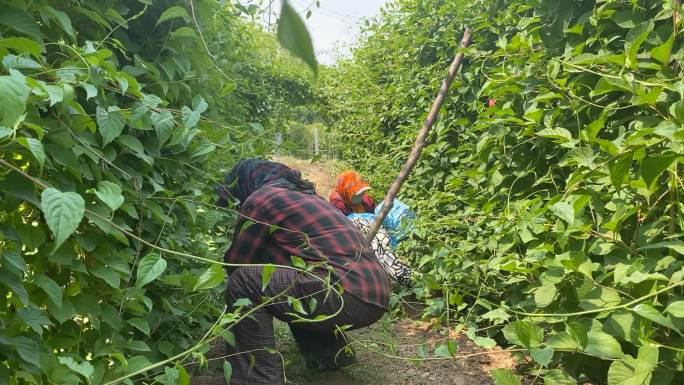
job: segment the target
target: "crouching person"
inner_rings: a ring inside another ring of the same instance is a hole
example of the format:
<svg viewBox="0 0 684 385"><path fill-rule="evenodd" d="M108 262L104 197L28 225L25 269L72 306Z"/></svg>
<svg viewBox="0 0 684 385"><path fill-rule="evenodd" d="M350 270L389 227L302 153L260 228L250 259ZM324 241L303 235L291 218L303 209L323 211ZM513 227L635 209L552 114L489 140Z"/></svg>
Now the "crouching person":
<svg viewBox="0 0 684 385"><path fill-rule="evenodd" d="M338 327L353 329L365 327L379 320L388 308L389 281L379 262L362 236L341 212L316 195L313 184L302 179L299 172L281 164L257 159L241 161L226 177L224 184L217 187L219 194L219 203L226 204L229 199L240 200L240 216L235 228L232 244L225 255L225 262L235 264L271 264L292 266L293 256L317 267L310 274L284 267L275 267L265 289L262 284L263 266L247 266L230 269L226 295L229 311L239 305L245 306L240 312L253 311L232 328L236 343L228 348L228 359L232 366L232 384L271 385L284 384L283 365L280 355L274 352L275 340L273 325L273 317L288 323L299 348L307 361L307 366L325 370L332 370L356 362L353 353L349 351L343 333L337 333ZM306 318L314 319L318 316L333 316L318 322L295 322L303 307L309 313ZM274 297L266 306L256 307Z"/></svg>

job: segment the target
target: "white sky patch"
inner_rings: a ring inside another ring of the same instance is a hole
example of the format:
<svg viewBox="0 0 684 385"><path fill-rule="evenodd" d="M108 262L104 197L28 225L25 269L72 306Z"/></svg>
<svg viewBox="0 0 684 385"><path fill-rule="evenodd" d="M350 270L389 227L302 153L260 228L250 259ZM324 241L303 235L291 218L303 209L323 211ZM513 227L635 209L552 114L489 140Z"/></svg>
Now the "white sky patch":
<svg viewBox="0 0 684 385"><path fill-rule="evenodd" d="M373 17L379 14L382 5L388 3L388 0L320 0L320 8L316 7L315 0L290 0L291 6L300 13L310 32L318 61L323 64L334 64L337 57L350 55L350 48L359 36L361 23L364 18ZM272 24L276 21L280 8L280 1L273 1L273 9ZM309 9L313 12L309 19L305 19L306 14Z"/></svg>

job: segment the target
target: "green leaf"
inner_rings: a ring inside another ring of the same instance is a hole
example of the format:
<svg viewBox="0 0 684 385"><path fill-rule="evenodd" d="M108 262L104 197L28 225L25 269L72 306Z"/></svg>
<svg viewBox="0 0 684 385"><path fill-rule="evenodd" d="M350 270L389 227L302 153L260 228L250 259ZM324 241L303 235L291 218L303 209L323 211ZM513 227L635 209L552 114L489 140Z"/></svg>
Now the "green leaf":
<svg viewBox="0 0 684 385"><path fill-rule="evenodd" d="M191 110L188 106L183 106L181 110L181 115L183 122L184 127L189 128L187 129L194 128L200 120L201 114L197 111Z"/></svg>
<svg viewBox="0 0 684 385"><path fill-rule="evenodd" d="M631 309L635 313L644 318L673 330L678 330L676 326L672 322L670 319L664 316L655 308L648 304L643 303L638 305Z"/></svg>
<svg viewBox="0 0 684 385"><path fill-rule="evenodd" d="M609 166L610 177L612 182L616 189L620 189L623 183L629 174L631 167L633 154L631 152L620 157L616 161L612 161Z"/></svg>
<svg viewBox="0 0 684 385"><path fill-rule="evenodd" d="M44 311L35 307L25 307L17 310L17 316L21 319L34 331L38 334L42 336L43 332L43 326L51 326L52 324Z"/></svg>
<svg viewBox="0 0 684 385"><path fill-rule="evenodd" d="M185 22L189 22L191 20L190 16L187 11L183 8L178 6L173 6L164 11L161 15L156 24L156 26L166 21L171 20L177 18L183 18Z"/></svg>
<svg viewBox="0 0 684 385"><path fill-rule="evenodd" d="M292 266L302 269L306 269L306 263L303 259L296 256L291 256Z"/></svg>
<svg viewBox="0 0 684 385"><path fill-rule="evenodd" d="M11 28L19 32L24 33L38 37L43 37L39 26L31 15L24 10L9 6L6 3L0 13L0 24ZM2 89L1 85L0 89Z"/></svg>
<svg viewBox="0 0 684 385"><path fill-rule="evenodd" d="M263 267L262 276L262 293L266 289L271 279L272 275L275 270L275 266L273 265L267 265Z"/></svg>
<svg viewBox="0 0 684 385"><path fill-rule="evenodd" d="M672 104L669 109L670 114L672 115L679 124L684 124L684 100L681 100L677 102Z"/></svg>
<svg viewBox="0 0 684 385"><path fill-rule="evenodd" d="M669 249L676 252L676 253L684 255L684 241L664 241L666 242L653 243L638 249L642 250L665 249L663 248Z"/></svg>
<svg viewBox="0 0 684 385"><path fill-rule="evenodd" d="M91 363L85 360L78 364L76 362L72 357L58 357L59 363L65 365L70 369L83 376L90 379L94 372L94 368Z"/></svg>
<svg viewBox="0 0 684 385"><path fill-rule="evenodd" d="M136 283L136 287L142 287L158 278L166 269L167 263L159 254L151 253L141 259L137 270Z"/></svg>
<svg viewBox="0 0 684 385"><path fill-rule="evenodd" d="M537 132L536 131L536 135L546 138L553 139L559 143L563 143L571 141L573 137L571 132L566 129L562 127L557 127L553 128L547 128Z"/></svg>
<svg viewBox="0 0 684 385"><path fill-rule="evenodd" d="M226 385L230 385L231 381L232 373L232 367L230 363L226 360L224 360L223 365L223 370L224 378Z"/></svg>
<svg viewBox="0 0 684 385"><path fill-rule="evenodd" d="M187 371L183 366L178 363L175 365L179 372L179 378L177 384L178 385L190 385L190 377Z"/></svg>
<svg viewBox="0 0 684 385"><path fill-rule="evenodd" d="M573 224L575 217L575 212L573 207L569 204L565 202L558 202L551 207L551 211L557 216L562 219L569 224Z"/></svg>
<svg viewBox="0 0 684 385"><path fill-rule="evenodd" d="M655 186L659 176L676 160L678 156L674 154L665 154L667 155L649 156L643 159L641 167L641 175L648 188L651 189Z"/></svg>
<svg viewBox="0 0 684 385"><path fill-rule="evenodd" d="M528 320L516 321L506 326L503 330L505 338L512 343L529 348L536 347L540 345L543 339L543 330L533 322Z"/></svg>
<svg viewBox="0 0 684 385"><path fill-rule="evenodd" d="M25 362L37 368L40 368L40 349L38 344L33 340L29 338L22 336L17 337L8 337L7 340L11 346L14 346L20 358Z"/></svg>
<svg viewBox="0 0 684 385"><path fill-rule="evenodd" d="M186 38L191 38L196 39L197 37L195 30L186 26L184 26L177 29L171 33L169 38L173 40L173 39Z"/></svg>
<svg viewBox="0 0 684 385"><path fill-rule="evenodd" d="M557 293L557 289L555 285L550 284L544 285L536 289L535 292L534 299L537 307L542 308L546 307L553 303Z"/></svg>
<svg viewBox="0 0 684 385"><path fill-rule="evenodd" d="M646 40L648 36L655 26L652 20L648 20L636 26L629 31L625 39L624 50L625 48L625 66L637 69L637 54L641 46Z"/></svg>
<svg viewBox="0 0 684 385"><path fill-rule="evenodd" d="M48 6L44 6L43 10L49 17L57 22L62 30L68 34L72 39L76 39L75 32L72 25L71 21L68 15L64 12L56 10L53 8Z"/></svg>
<svg viewBox="0 0 684 385"><path fill-rule="evenodd" d="M566 332L560 332L550 336L545 345L550 346L556 349L563 350L574 350L579 348L578 344L572 336Z"/></svg>
<svg viewBox="0 0 684 385"><path fill-rule="evenodd" d="M489 337L485 337L477 336L473 339L473 343L479 347L481 347L487 349L493 349L497 344L495 340Z"/></svg>
<svg viewBox="0 0 684 385"><path fill-rule="evenodd" d="M544 381L545 385L577 385L577 381L561 370L554 369L547 372L544 376Z"/></svg>
<svg viewBox="0 0 684 385"><path fill-rule="evenodd" d="M630 356L626 356L623 360L619 360L612 363L608 372L608 385L649 385L651 381L653 368L648 362L634 358Z"/></svg>
<svg viewBox="0 0 684 385"><path fill-rule="evenodd" d="M598 329L592 329L587 332L587 343L584 349L585 352L599 357L608 358L622 358L624 355L620 344L614 337Z"/></svg>
<svg viewBox="0 0 684 385"><path fill-rule="evenodd" d="M219 285L224 282L225 278L225 271L220 265L214 264L207 269L199 278L192 291L204 290L208 290L213 288Z"/></svg>
<svg viewBox="0 0 684 385"><path fill-rule="evenodd" d="M674 35L671 35L667 41L660 45L651 49L650 54L652 58L664 65L669 64L672 48L674 41Z"/></svg>
<svg viewBox="0 0 684 385"><path fill-rule="evenodd" d="M498 369L493 369L490 373L494 381L495 385L521 385L521 378L514 373L513 370L506 368L502 368Z"/></svg>
<svg viewBox="0 0 684 385"><path fill-rule="evenodd" d="M0 126L0 140L11 136L14 132L15 131L11 129L6 127Z"/></svg>
<svg viewBox="0 0 684 385"><path fill-rule="evenodd" d="M124 203L124 199L121 188L117 184L107 181L102 181L98 183L97 189L95 192L96 196L104 203L113 211L115 211Z"/></svg>
<svg viewBox="0 0 684 385"><path fill-rule="evenodd" d="M453 356L452 355L447 344L442 344L435 348L435 356L437 357L446 358L450 358Z"/></svg>
<svg viewBox="0 0 684 385"><path fill-rule="evenodd" d="M60 308L62 305L62 294L60 286L56 282L50 278L44 275L40 275L34 281L37 286L43 290L51 301Z"/></svg>
<svg viewBox="0 0 684 385"><path fill-rule="evenodd" d="M19 299L22 304L27 305L29 301L28 293L24 287L21 280L16 276L5 269L0 269L0 284L4 285L10 289L13 293Z"/></svg>
<svg viewBox="0 0 684 385"><path fill-rule="evenodd" d="M543 366L547 366L553 358L555 351L553 347L548 346L542 349L531 349L530 352L531 357L539 364Z"/></svg>
<svg viewBox="0 0 684 385"><path fill-rule="evenodd" d="M127 320L126 322L130 324L140 331L146 335L150 336L150 328L149 323L145 320L141 318L137 317Z"/></svg>
<svg viewBox="0 0 684 385"><path fill-rule="evenodd" d="M42 144L38 139L26 137L22 137L17 140L21 145L30 150L30 151L39 163L41 170L44 165L46 158L45 151Z"/></svg>
<svg viewBox="0 0 684 385"><path fill-rule="evenodd" d="M13 250L5 249L0 256L0 260L1 264L5 267L10 267L14 269L18 272L25 273L27 272L27 266L21 254L18 250ZM16 274L20 276L22 274Z"/></svg>
<svg viewBox="0 0 684 385"><path fill-rule="evenodd" d="M99 266L90 270L93 275L103 280L110 286L113 288L118 289L120 285L120 276L113 268L105 266Z"/></svg>
<svg viewBox="0 0 684 385"><path fill-rule="evenodd" d="M50 102L50 106L54 106L57 103L63 101L64 97L64 88L60 87L61 86L50 85L46 85L43 87L48 96Z"/></svg>
<svg viewBox="0 0 684 385"><path fill-rule="evenodd" d="M76 230L83 217L85 210L85 202L79 194L72 192L62 192L53 188L46 188L41 195L41 207L48 225L55 237L53 252Z"/></svg>
<svg viewBox="0 0 684 385"><path fill-rule="evenodd" d="M98 106L96 110L96 119L98 126L98 130L102 136L103 140L103 147L110 143L116 138L120 136L126 123L125 117L121 113L119 108L115 106L111 106L106 110Z"/></svg>
<svg viewBox="0 0 684 385"><path fill-rule="evenodd" d="M587 310L599 309L616 306L620 304L621 298L618 292L612 289L604 287L597 287L584 296L580 298L580 308Z"/></svg>
<svg viewBox="0 0 684 385"><path fill-rule="evenodd" d="M684 301L677 301L669 304L665 310L668 313L675 317L682 318L684 318Z"/></svg>
<svg viewBox="0 0 684 385"><path fill-rule="evenodd" d="M171 137L174 126L174 118L172 113L167 110L163 110L162 112L152 112L150 117L158 138L160 146L164 145Z"/></svg>
<svg viewBox="0 0 684 385"><path fill-rule="evenodd" d="M318 64L315 56L312 42L308 31L303 21L297 12L289 4L288 0L283 0L280 16L277 28L277 34L280 44L285 48L304 61L312 70L317 77L318 74Z"/></svg>
<svg viewBox="0 0 684 385"><path fill-rule="evenodd" d="M26 84L24 78L14 75L12 76L0 76L0 125L12 128L25 111L30 89Z"/></svg>
<svg viewBox="0 0 684 385"><path fill-rule="evenodd" d="M19 37L9 37L11 38L0 39L0 48L7 48L12 50L19 54L27 53L38 59L41 59L42 46L33 40L25 38Z"/></svg>
<svg viewBox="0 0 684 385"><path fill-rule="evenodd" d="M157 381L163 385L177 385L179 380L179 370L175 367L164 367L164 374L155 377L155 381Z"/></svg>

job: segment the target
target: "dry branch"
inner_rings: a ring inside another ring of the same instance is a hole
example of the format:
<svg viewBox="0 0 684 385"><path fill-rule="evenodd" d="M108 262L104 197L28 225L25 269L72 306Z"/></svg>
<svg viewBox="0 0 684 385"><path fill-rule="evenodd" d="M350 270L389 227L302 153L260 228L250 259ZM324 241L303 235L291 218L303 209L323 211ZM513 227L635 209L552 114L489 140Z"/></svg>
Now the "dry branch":
<svg viewBox="0 0 684 385"><path fill-rule="evenodd" d="M432 127L438 116L441 107L448 93L448 91L458 71L464 56L462 52L458 52L455 56L449 68L448 74L443 80L439 91L428 114L418 134L410 154L397 177L396 177L383 201L383 206L380 212L376 217L373 225L367 235L369 241L374 238L383 221L391 209L395 198L398 192L417 162L425 145L425 141ZM460 45L461 48L466 48L470 45L472 37L472 33L470 29L466 29Z"/></svg>

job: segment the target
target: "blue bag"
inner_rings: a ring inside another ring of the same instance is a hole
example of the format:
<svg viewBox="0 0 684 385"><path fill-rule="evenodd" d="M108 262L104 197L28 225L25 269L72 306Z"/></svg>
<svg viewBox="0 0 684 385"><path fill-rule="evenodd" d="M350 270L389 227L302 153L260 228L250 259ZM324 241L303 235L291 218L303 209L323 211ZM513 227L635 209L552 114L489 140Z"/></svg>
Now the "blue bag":
<svg viewBox="0 0 684 385"><path fill-rule="evenodd" d="M415 213L409 208L410 207L396 198L393 203L393 206L384 220L383 225L390 236L393 248L401 241L408 237L414 230L412 222L416 217ZM375 209L376 216L381 210L384 202L381 202Z"/></svg>

